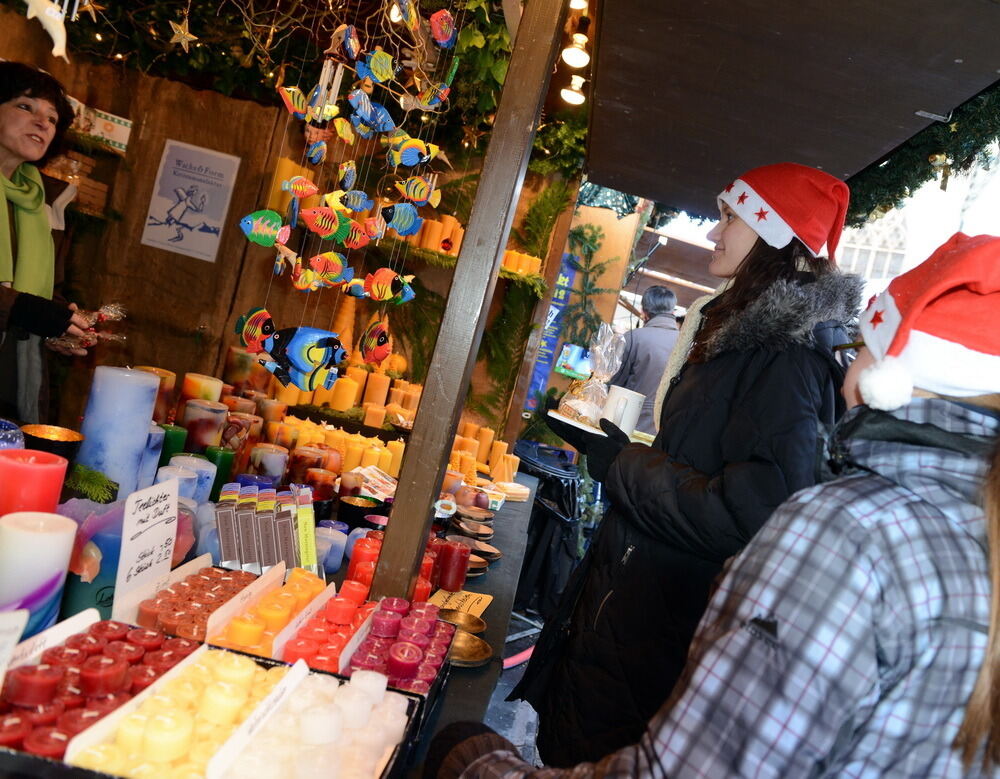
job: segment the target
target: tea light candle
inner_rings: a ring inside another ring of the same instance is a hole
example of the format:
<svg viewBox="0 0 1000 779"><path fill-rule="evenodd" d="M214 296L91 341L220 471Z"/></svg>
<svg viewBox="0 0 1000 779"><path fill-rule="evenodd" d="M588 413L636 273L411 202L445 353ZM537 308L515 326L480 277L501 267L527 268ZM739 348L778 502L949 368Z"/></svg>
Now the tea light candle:
<svg viewBox="0 0 1000 779"><path fill-rule="evenodd" d="M173 479L177 479L179 484L178 489L178 493L179 497L193 498L198 485L198 474L190 469L178 466L167 465L159 468L154 483L158 484Z"/></svg>
<svg viewBox="0 0 1000 779"><path fill-rule="evenodd" d="M297 660L302 659L309 663L315 655L319 649L319 645L313 640L303 638L301 639L297 638L288 642L285 646L283 654L283 662L294 664Z"/></svg>
<svg viewBox="0 0 1000 779"><path fill-rule="evenodd" d="M368 595L369 587L359 582L347 579L341 586L340 591L340 596L353 601L358 606L364 603Z"/></svg>
<svg viewBox="0 0 1000 779"><path fill-rule="evenodd" d="M206 459L188 455L179 455L171 458L170 465L188 469L196 473L196 483L194 491L190 497L199 505L208 501L217 475L217 468L215 464Z"/></svg>
<svg viewBox="0 0 1000 779"><path fill-rule="evenodd" d="M287 625L291 618L292 614L291 608L286 604L280 601L265 599L256 606L256 612L258 617L264 621L267 630L275 633L279 632Z"/></svg>
<svg viewBox="0 0 1000 779"><path fill-rule="evenodd" d="M66 733L55 727L39 727L31 731L23 740L23 748L26 752L54 760L60 760L63 756L70 737Z"/></svg>
<svg viewBox="0 0 1000 779"><path fill-rule="evenodd" d="M147 372L157 377L159 383L152 420L156 423L161 424L168 422L169 413L173 407L173 396L176 380L176 374L171 371L151 366L136 366L135 370Z"/></svg>
<svg viewBox="0 0 1000 779"><path fill-rule="evenodd" d="M176 424L184 425L186 403L190 400L198 399L216 402L220 400L223 387L223 381L214 377L196 373L186 373L182 381L176 412Z"/></svg>
<svg viewBox="0 0 1000 779"><path fill-rule="evenodd" d="M364 390L370 374L366 369L358 366L348 366L345 372L348 379L349 378L356 384L354 401L351 406L360 406L362 399ZM331 405L335 409L336 407Z"/></svg>
<svg viewBox="0 0 1000 779"><path fill-rule="evenodd" d="M386 660L387 671L389 676L408 679L413 677L423 659L423 651L416 645L408 642L400 641L393 644L390 648Z"/></svg>
<svg viewBox="0 0 1000 779"><path fill-rule="evenodd" d="M330 408L336 411L345 411L354 407L359 385L355 380L346 376L337 379L332 389L332 395L330 399Z"/></svg>
<svg viewBox="0 0 1000 779"><path fill-rule="evenodd" d="M55 512L68 463L65 458L44 451L20 449L2 449L0 453L0 515L18 511Z"/></svg>
<svg viewBox="0 0 1000 779"><path fill-rule="evenodd" d="M172 456L183 453L187 435L187 429L176 425L164 424L159 425L164 429L164 441L161 450L159 461L160 466L167 465Z"/></svg>
<svg viewBox="0 0 1000 779"><path fill-rule="evenodd" d="M202 399L191 399L185 405L183 425L188 431L186 449L190 452L201 453L209 446L220 446L222 441L222 433L227 421L228 409L223 403Z"/></svg>
<svg viewBox="0 0 1000 779"><path fill-rule="evenodd" d="M188 712L176 711L162 711L151 716L145 726L142 745L142 755L148 761L160 764L168 763L178 759L186 754L190 746L194 727L194 719ZM202 709L199 709L199 715L205 716Z"/></svg>
<svg viewBox="0 0 1000 779"><path fill-rule="evenodd" d="M94 655L86 660L80 668L80 689L87 696L108 695L118 692L124 688L129 665L124 659L110 657L105 655Z"/></svg>
<svg viewBox="0 0 1000 779"><path fill-rule="evenodd" d="M64 668L45 664L20 666L11 670L7 673L5 682L4 699L10 703L19 706L31 706L49 703L56 693L56 689L64 675Z"/></svg>

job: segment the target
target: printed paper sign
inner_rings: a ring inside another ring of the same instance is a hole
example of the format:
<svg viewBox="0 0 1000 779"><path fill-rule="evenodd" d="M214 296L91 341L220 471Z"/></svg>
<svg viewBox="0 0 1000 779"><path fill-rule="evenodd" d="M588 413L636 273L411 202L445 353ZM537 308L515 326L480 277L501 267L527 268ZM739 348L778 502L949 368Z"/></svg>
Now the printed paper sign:
<svg viewBox="0 0 1000 779"><path fill-rule="evenodd" d="M149 206L141 243L210 262L215 262L240 163L238 157L168 139L165 144Z"/></svg>
<svg viewBox="0 0 1000 779"><path fill-rule="evenodd" d="M450 592L443 590L437 590L428 601L443 609L452 609L465 612L481 617L494 598L491 595L466 591Z"/></svg>
<svg viewBox="0 0 1000 779"><path fill-rule="evenodd" d="M4 677L15 647L18 643L28 620L29 611L24 608L7 612L0 612L0 688L2 688Z"/></svg>
<svg viewBox="0 0 1000 779"><path fill-rule="evenodd" d="M132 493L126 500L122 536L122 543L112 611L112 619L135 624L139 603L166 585L168 581L177 528L178 502L178 480L172 479Z"/></svg>

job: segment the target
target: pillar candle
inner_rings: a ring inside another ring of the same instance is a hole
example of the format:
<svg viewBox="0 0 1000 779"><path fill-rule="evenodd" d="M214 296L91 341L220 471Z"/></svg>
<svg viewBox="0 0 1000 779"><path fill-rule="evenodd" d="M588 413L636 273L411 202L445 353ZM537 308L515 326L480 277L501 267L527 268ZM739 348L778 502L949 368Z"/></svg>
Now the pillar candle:
<svg viewBox="0 0 1000 779"><path fill-rule="evenodd" d="M211 489L210 500L218 501L222 486L230 481L233 471L234 460L236 454L233 450L215 446L211 446L206 449L206 458L216 466L216 476Z"/></svg>
<svg viewBox="0 0 1000 779"><path fill-rule="evenodd" d="M471 455L475 457L477 455L479 446L478 441L474 438L460 436L456 436L454 448Z"/></svg>
<svg viewBox="0 0 1000 779"><path fill-rule="evenodd" d="M200 399L192 399L185 404L183 426L188 430L186 445L187 452L201 453L209 446L221 446L222 433L226 424L228 409L223 403Z"/></svg>
<svg viewBox="0 0 1000 779"><path fill-rule="evenodd" d="M490 449L489 464L491 468L495 464L506 454L508 445L503 441L494 441Z"/></svg>
<svg viewBox="0 0 1000 779"><path fill-rule="evenodd" d="M197 482L191 498L199 505L208 501L217 473L216 465L207 459L190 455L178 455L171 458L170 465L187 468L195 472L197 476Z"/></svg>
<svg viewBox="0 0 1000 779"><path fill-rule="evenodd" d="M419 402L419 395L416 391L408 390L403 393L403 399L402 406L409 411L414 411L417 409Z"/></svg>
<svg viewBox="0 0 1000 779"><path fill-rule="evenodd" d="M359 406L362 399L365 386L369 376L369 372L364 368L356 366L351 366L346 369L347 377L351 379L356 383L355 396L352 406Z"/></svg>
<svg viewBox="0 0 1000 779"><path fill-rule="evenodd" d="M405 390L393 387L389 392L389 403L401 406L403 405L403 398Z"/></svg>
<svg viewBox="0 0 1000 779"><path fill-rule="evenodd" d="M51 513L24 511L6 514L0 518L0 612L27 607L30 617L21 638L30 637L54 624L59 611L62 590L78 526L72 519Z"/></svg>
<svg viewBox="0 0 1000 779"><path fill-rule="evenodd" d="M313 404L319 407L329 406L333 393L331 388L329 389L321 386L315 389L313 393Z"/></svg>
<svg viewBox="0 0 1000 779"><path fill-rule="evenodd" d="M150 423L146 446L141 459L137 485L137 489L142 489L151 486L154 481L165 439L165 429L158 424Z"/></svg>
<svg viewBox="0 0 1000 779"><path fill-rule="evenodd" d="M374 404L367 407L365 414L363 423L365 426L379 428L384 424L386 416L386 410L384 406Z"/></svg>
<svg viewBox="0 0 1000 779"><path fill-rule="evenodd" d="M393 457L392 453L388 448L383 448L379 450L378 468L386 473L390 473Z"/></svg>
<svg viewBox="0 0 1000 779"><path fill-rule="evenodd" d="M158 377L159 385L156 402L154 408L153 421L157 423L164 423L168 421L168 416L173 406L173 397L177 375L171 371L151 366L136 366L136 370L147 372Z"/></svg>
<svg viewBox="0 0 1000 779"><path fill-rule="evenodd" d="M187 429L180 426L168 424L159 425L164 429L165 434L159 462L160 466L168 464L171 457L176 454L183 452L186 441L187 433Z"/></svg>
<svg viewBox="0 0 1000 779"><path fill-rule="evenodd" d="M312 405L314 402L314 392L311 390L303 390L299 389L297 404L300 405Z"/></svg>
<svg viewBox="0 0 1000 779"><path fill-rule="evenodd" d="M363 450L360 467L377 466L379 461L380 448L375 446L369 446Z"/></svg>
<svg viewBox="0 0 1000 779"><path fill-rule="evenodd" d="M259 358L252 363L248 383L248 388L266 393L270 385L272 374L260 363Z"/></svg>
<svg viewBox="0 0 1000 779"><path fill-rule="evenodd" d="M392 457L390 466L386 471L394 478L398 478L400 473L401 463L405 449L405 443L401 440L388 441L387 450L391 453Z"/></svg>
<svg viewBox="0 0 1000 779"><path fill-rule="evenodd" d="M177 407L176 424L183 424L184 407L188 400L197 399L218 402L221 396L223 381L214 377L196 373L186 373L182 381Z"/></svg>
<svg viewBox="0 0 1000 779"><path fill-rule="evenodd" d="M0 516L11 512L24 511L54 512L59 501L68 462L65 458L44 451L19 449L0 449Z"/></svg>
<svg viewBox="0 0 1000 779"><path fill-rule="evenodd" d="M283 481L289 455L288 449L278 445L265 443L255 445L251 450L249 461L249 470L251 474L267 476L272 478L279 483Z"/></svg>
<svg viewBox="0 0 1000 779"><path fill-rule="evenodd" d="M462 423L460 430L461 430L460 437L471 439L476 439L480 426L472 421L467 421Z"/></svg>
<svg viewBox="0 0 1000 779"><path fill-rule="evenodd" d="M256 414L262 418L266 422L274 421L279 422L283 419L287 411L287 404L277 400L268 398L265 398L258 401Z"/></svg>
<svg viewBox="0 0 1000 779"><path fill-rule="evenodd" d="M354 406L359 386L355 380L349 377L343 377L337 379L334 384L332 397L330 402L330 406L333 410L340 411L345 411ZM348 371L353 370L349 368Z"/></svg>
<svg viewBox="0 0 1000 779"><path fill-rule="evenodd" d="M530 256L528 262L527 273L537 275L540 273L542 261L541 258Z"/></svg>
<svg viewBox="0 0 1000 779"><path fill-rule="evenodd" d="M361 464L364 448L360 443L352 442L347 445L346 454L344 458L343 467L344 472L352 470Z"/></svg>
<svg viewBox="0 0 1000 779"><path fill-rule="evenodd" d="M325 443L332 448L339 450L343 450L345 446L345 440L346 434L341 428L326 428L324 431L324 435Z"/></svg>
<svg viewBox="0 0 1000 779"><path fill-rule="evenodd" d="M77 463L101 472L119 485L118 497L124 498L136 489L140 461L145 450L149 427L159 388L159 379L150 373L126 368L99 366L95 372L81 430L84 439L76 459Z"/></svg>
<svg viewBox="0 0 1000 779"><path fill-rule="evenodd" d="M442 240L446 238L452 238L455 229L459 226L459 221L452 215L448 214L444 214L439 217L439 220L442 225Z"/></svg>
<svg viewBox="0 0 1000 779"><path fill-rule="evenodd" d="M252 437L252 430L257 422L263 423L260 417L253 414L243 413L228 413L226 417L226 422L221 435L219 444L212 444L213 446L218 445L238 452Z"/></svg>
<svg viewBox="0 0 1000 779"><path fill-rule="evenodd" d="M179 466L167 465L159 468L156 475L155 482L157 484L165 482L171 479L177 479L178 483L178 497L193 498L198 482L198 476L196 472L188 468Z"/></svg>
<svg viewBox="0 0 1000 779"><path fill-rule="evenodd" d="M295 385L290 383L286 386L275 380L274 397L277 400L288 405L297 405L299 396L299 388Z"/></svg>
<svg viewBox="0 0 1000 779"><path fill-rule="evenodd" d="M287 483L305 484L305 471L311 468L321 468L325 459L325 452L314 447L306 446L300 446L290 452L287 465Z"/></svg>
<svg viewBox="0 0 1000 779"><path fill-rule="evenodd" d="M221 398L220 402L227 406L230 412L255 415L257 410L257 405L254 400L234 395L231 395Z"/></svg>
<svg viewBox="0 0 1000 779"><path fill-rule="evenodd" d="M458 256L464 238L465 230L462 226L457 226L452 232L451 236L452 246L450 253L453 256Z"/></svg>
<svg viewBox="0 0 1000 779"><path fill-rule="evenodd" d="M255 355L251 355L246 349L238 346L229 346L227 352L223 373L223 381L233 386L233 393L239 395L249 384L251 369L256 360Z"/></svg>
<svg viewBox="0 0 1000 779"><path fill-rule="evenodd" d="M367 379L367 383L363 398L364 402L369 402L379 406L384 406L389 390L390 378L384 374L376 372L369 375Z"/></svg>
<svg viewBox="0 0 1000 779"><path fill-rule="evenodd" d="M266 391L262 391L253 389L243 389L245 390L241 393L242 397L252 400L258 405L258 411L254 413L259 413L259 405L262 400L266 399L270 399L270 395Z"/></svg>
<svg viewBox="0 0 1000 779"><path fill-rule="evenodd" d="M439 547L438 554L440 562L439 581L440 588L450 592L458 592L465 583L471 547L463 543L452 541L447 541Z"/></svg>
<svg viewBox="0 0 1000 779"><path fill-rule="evenodd" d="M268 442L281 446L290 451L297 445L300 430L292 425L282 422L268 422L265 426L265 437Z"/></svg>
<svg viewBox="0 0 1000 779"><path fill-rule="evenodd" d="M440 221L424 219L423 228L421 235L421 248L437 252L441 252L441 243L443 230L443 226Z"/></svg>
<svg viewBox="0 0 1000 779"><path fill-rule="evenodd" d="M404 379L396 379L393 384L393 389L398 389L404 391L408 390L411 386L410 382Z"/></svg>
<svg viewBox="0 0 1000 779"><path fill-rule="evenodd" d="M331 500L334 496L334 487L338 474L322 468L308 468L305 473L305 483L312 488L313 501Z"/></svg>
<svg viewBox="0 0 1000 779"><path fill-rule="evenodd" d="M220 395L219 401L221 402L223 398L233 395L233 387L231 384L223 383L222 388Z"/></svg>
<svg viewBox="0 0 1000 779"><path fill-rule="evenodd" d="M477 461L481 463L487 463L491 447L495 437L495 431L486 427L481 427L477 433L476 438L478 442L477 455Z"/></svg>

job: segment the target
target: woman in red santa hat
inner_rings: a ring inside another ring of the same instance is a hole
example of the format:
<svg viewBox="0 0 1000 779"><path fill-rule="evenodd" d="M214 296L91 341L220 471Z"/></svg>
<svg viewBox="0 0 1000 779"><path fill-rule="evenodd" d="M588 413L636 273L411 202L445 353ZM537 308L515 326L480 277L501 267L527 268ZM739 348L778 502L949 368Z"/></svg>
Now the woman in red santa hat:
<svg viewBox="0 0 1000 779"><path fill-rule="evenodd" d="M829 452L840 479L802 491L783 504L727 571L699 627L682 681L638 742L591 765L575 765L572 776L728 777L733 776L996 776L1000 768L1000 396L1000 237L955 235L920 266L899 277L870 304L860 320L864 345L848 372L843 391L851 409L835 429ZM455 728L431 748L442 777L527 777L537 773L498 735Z"/></svg>
<svg viewBox="0 0 1000 779"><path fill-rule="evenodd" d="M538 751L548 764L569 765L598 757L637 740L674 685L683 668L690 641L724 561L741 550L774 511L792 492L815 484L815 458L826 425L832 425L845 409L839 393L844 373L831 348L851 341L844 328L857 314L863 282L859 277L837 272L834 259L850 196L845 183L819 170L790 162L754 168L729 184L718 196L720 221L708 236L716 244L708 270L726 281L717 293L690 306L662 383L657 405L659 433L651 447L632 443L619 429L602 420L607 437L590 436L584 442L566 425L556 431L586 454L591 475L603 483L611 505L586 555L567 586L555 616L548 619L525 675L512 696L527 699L539 713Z"/></svg>

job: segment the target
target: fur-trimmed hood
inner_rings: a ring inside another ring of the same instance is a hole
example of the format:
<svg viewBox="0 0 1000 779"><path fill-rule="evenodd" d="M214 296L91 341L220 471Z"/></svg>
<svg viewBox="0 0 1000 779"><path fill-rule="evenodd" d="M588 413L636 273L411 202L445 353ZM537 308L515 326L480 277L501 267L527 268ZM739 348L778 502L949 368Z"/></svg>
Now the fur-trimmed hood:
<svg viewBox="0 0 1000 779"><path fill-rule="evenodd" d="M753 303L722 326L707 344L706 356L710 359L725 352L736 351L744 352L764 347L781 351L795 345L813 346L824 339L820 333L823 323L832 323L837 329L846 327L858 316L865 280L858 275L833 272L803 283L796 281L778 281L773 284Z"/></svg>

